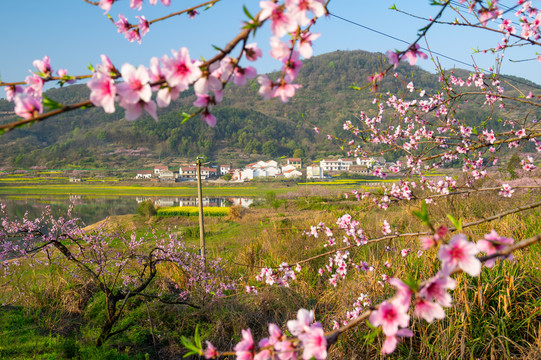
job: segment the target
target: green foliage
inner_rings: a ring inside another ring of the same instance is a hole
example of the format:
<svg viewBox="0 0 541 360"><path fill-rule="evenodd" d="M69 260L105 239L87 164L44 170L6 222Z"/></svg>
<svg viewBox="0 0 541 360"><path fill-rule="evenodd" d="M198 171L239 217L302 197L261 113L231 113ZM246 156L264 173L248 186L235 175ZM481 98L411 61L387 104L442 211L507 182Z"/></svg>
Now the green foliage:
<svg viewBox="0 0 541 360"><path fill-rule="evenodd" d="M422 221L425 225L430 226L430 222L427 210L426 202L422 201L421 204L421 210L419 211L412 211L413 215L414 215Z"/></svg>
<svg viewBox="0 0 541 360"><path fill-rule="evenodd" d="M276 193L274 191L270 191L265 194L265 201L267 205L273 204L271 203L276 200Z"/></svg>
<svg viewBox="0 0 541 360"><path fill-rule="evenodd" d="M305 151L302 149L295 149L292 156L295 158L305 158Z"/></svg>
<svg viewBox="0 0 541 360"><path fill-rule="evenodd" d="M508 161L506 167L507 172L508 172L511 179L515 179L519 177L516 173L516 169L519 168L521 160L517 153L514 153L510 159Z"/></svg>
<svg viewBox="0 0 541 360"><path fill-rule="evenodd" d="M188 357L194 355L200 356L203 355L201 338L200 337L199 330L199 326L196 326L195 332L193 340L189 339L184 336L181 337L181 342L184 347L189 350L184 356L184 357Z"/></svg>
<svg viewBox="0 0 541 360"><path fill-rule="evenodd" d="M137 211L139 215L144 217L149 218L156 215L157 211L152 200L145 200L139 204Z"/></svg>

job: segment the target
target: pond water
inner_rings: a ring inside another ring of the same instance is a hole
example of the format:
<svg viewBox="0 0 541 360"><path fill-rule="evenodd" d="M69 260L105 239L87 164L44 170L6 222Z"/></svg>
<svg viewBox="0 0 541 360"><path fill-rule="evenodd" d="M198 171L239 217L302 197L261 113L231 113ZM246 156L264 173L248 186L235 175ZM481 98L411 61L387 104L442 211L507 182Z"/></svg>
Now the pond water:
<svg viewBox="0 0 541 360"><path fill-rule="evenodd" d="M6 204L6 210L10 218L21 218L28 212L28 218L32 219L38 217L42 212L46 206L50 206L54 215L59 215L65 213L69 207L70 203L74 203L74 214L81 219L87 225L95 223L104 219L109 216L131 214L135 214L140 202L150 200L160 207L177 206L198 206L198 199L191 197L161 197L127 196L105 197L78 195L62 196L32 196L34 195L22 196L0 196L0 203ZM248 207L255 201L255 198L243 197L203 197L203 206L212 206L223 207L237 205Z"/></svg>

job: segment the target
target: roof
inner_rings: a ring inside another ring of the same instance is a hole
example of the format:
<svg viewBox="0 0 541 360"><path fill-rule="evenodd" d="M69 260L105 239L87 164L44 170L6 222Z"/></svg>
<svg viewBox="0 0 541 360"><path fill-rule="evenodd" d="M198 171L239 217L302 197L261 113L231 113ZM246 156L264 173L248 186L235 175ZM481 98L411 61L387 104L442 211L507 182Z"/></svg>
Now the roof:
<svg viewBox="0 0 541 360"><path fill-rule="evenodd" d="M300 158L289 158L286 160L291 161L301 162L303 160Z"/></svg>
<svg viewBox="0 0 541 360"><path fill-rule="evenodd" d="M161 165L157 165L153 168L155 169L164 170L168 170L168 166Z"/></svg>
<svg viewBox="0 0 541 360"><path fill-rule="evenodd" d="M342 159L324 159L321 161L330 162L352 162L355 160L349 159L344 160Z"/></svg>
<svg viewBox="0 0 541 360"><path fill-rule="evenodd" d="M139 170L138 169L137 174L153 174L153 171L151 170Z"/></svg>

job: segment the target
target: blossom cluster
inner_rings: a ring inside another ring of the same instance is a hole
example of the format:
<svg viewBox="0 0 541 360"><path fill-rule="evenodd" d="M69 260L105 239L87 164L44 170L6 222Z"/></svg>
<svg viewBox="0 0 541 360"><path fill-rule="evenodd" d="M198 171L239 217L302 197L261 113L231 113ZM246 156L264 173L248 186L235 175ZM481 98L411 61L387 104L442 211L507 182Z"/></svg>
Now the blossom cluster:
<svg viewBox="0 0 541 360"><path fill-rule="evenodd" d="M431 323L435 320L442 320L445 316L444 308L452 307L452 298L448 291L456 288L456 281L450 276L460 270L472 276L478 276L481 271L481 262L476 255L480 252L492 255L513 244L513 239L500 236L493 230L476 243L470 242L464 234L456 234L446 243L447 228L441 225L433 236L422 239L423 249L439 246L438 255L440 270L431 278L419 284L409 282L408 284L397 278L386 277L385 282L395 287L396 293L394 297L383 302L371 309L372 301L367 294L361 294L353 305L353 309L347 312L342 324L347 327L349 323L368 311L370 324L375 327L380 327L385 339L381 351L385 354L393 353L401 337L410 337L414 335L409 326L412 315ZM279 327L269 323L269 337L261 340L257 346L249 329L242 331L242 340L234 347L236 358L241 359L294 359L301 356L305 359L326 359L328 352L328 340L333 334L326 336L320 323L314 323L313 313L301 308L298 313L297 320L288 321L287 326L290 332L295 338L289 338L283 334ZM204 352L206 358L215 358L221 355L211 343L207 341L207 348ZM337 334L341 333L340 322L334 321L333 327ZM340 252L337 252L331 263L342 261ZM484 263L488 267L492 267L497 259L493 258ZM348 224L352 221L348 217L339 219L339 223ZM407 256L412 249L402 249L401 256ZM319 229L329 229L320 223L315 231L316 235ZM512 259L510 254L501 258Z"/></svg>
<svg viewBox="0 0 541 360"><path fill-rule="evenodd" d="M107 287L113 292L122 292L129 293L142 286L148 279L148 269L162 263L174 263L184 274L188 274L180 285L170 280L168 284L168 291L175 295L176 300L185 300L196 295L205 298L222 295L236 286L234 281L223 276L223 262L219 259L206 262L198 255L186 248L184 241L173 234L161 238L153 231L140 235L133 232L128 234L107 230L107 222L92 232L85 232L79 219L73 216L71 207L65 216L55 217L48 207L40 217L32 220L24 217L20 220L9 220L5 210L5 205L0 206L0 220L2 224L0 235L0 267L6 277L19 269L17 265L22 263L59 266L72 275L79 278L81 269L76 264L85 266L83 274ZM41 253L49 253L46 257L34 256Z"/></svg>
<svg viewBox="0 0 541 360"><path fill-rule="evenodd" d="M299 356L306 360L312 359L321 360L327 358L327 340L322 326L319 322L315 322L313 311L309 311L301 308L298 312L296 320L288 320L287 327L289 331L295 338L288 338L280 329L276 324L269 324L269 337L263 339L258 342L257 347L250 329L242 330L242 340L234 346L234 350L237 359L244 360L266 360L277 359L284 360L297 359ZM221 355L212 344L207 340L207 347L203 353L206 359L212 359Z"/></svg>
<svg viewBox="0 0 541 360"><path fill-rule="evenodd" d="M442 319L446 316L443 307L452 307L452 298L447 291L456 288L456 281L450 277L458 268L471 276L478 276L481 270L481 263L476 256L481 250L490 255L513 243L513 239L500 237L494 230L476 244L468 241L465 235L459 234L453 236L447 244L442 244L438 251L441 268L437 274L417 288L406 284L397 278L392 278L387 281L397 289L395 297L380 304L370 315L370 323L374 326L381 326L383 333L386 337L382 347L383 354L392 353L395 349L400 337L413 335L412 331L408 328L410 320L409 310L412 303L414 307L413 315L430 323L437 319ZM447 230L439 230L437 234L428 242L428 246L434 245ZM485 265L490 268L494 265L495 259L490 259Z"/></svg>
<svg viewBox="0 0 541 360"><path fill-rule="evenodd" d="M458 112L462 103L467 103L471 98L477 101L480 94L485 95L484 106L505 108L504 96L505 92L500 81L478 70L463 79L452 72L446 74L442 71L440 79L442 90L431 95L424 90L418 89L412 81L407 83L407 91L415 94L401 98L389 92L373 99L375 107L371 113L360 111L358 115L359 124L355 125L349 120L344 123L344 127L354 138L364 132L363 138L378 147L379 151L402 151L406 158L404 164L399 161L388 168L389 172L419 175L421 179L419 183L402 180L392 185L392 189L384 188L384 194L377 199L373 197L374 202L381 208L386 209L393 200L412 199L412 189L418 187L422 190L426 189L438 195L446 195L457 188L457 180L448 176L436 182L425 177L426 172L443 167L452 162L462 162L462 172L467 174L466 186L472 186L475 181L488 176L487 167L496 164L499 160L495 151L504 144L511 148L523 146L528 142L534 142L537 151L541 153L541 141L536 136L536 119L531 120L532 125L528 126L524 121L503 119L503 126L511 128L500 132L488 128L487 122L473 128ZM530 156L520 162L524 171L532 171L536 169L534 157ZM380 167L375 167L371 174L385 179L388 173ZM347 154L355 156L367 156L357 145ZM385 119L391 114L392 121L388 126ZM407 82L395 74L398 81ZM353 193L358 199L362 197L357 193ZM510 195L503 191L502 195Z"/></svg>
<svg viewBox="0 0 541 360"><path fill-rule="evenodd" d="M288 287L292 280L296 280L297 276L296 272L301 272L302 268L298 263L293 270L287 263L281 263L279 267L275 269L266 267L262 269L258 275L256 275L256 281L260 282L264 282L269 285L274 285Z"/></svg>
<svg viewBox="0 0 541 360"><path fill-rule="evenodd" d="M123 64L118 71L106 55L101 55L102 63L94 69L92 78L87 84L91 91L90 100L93 105L103 108L106 113L114 113L116 104L125 110L125 119L134 120L146 112L157 121L157 108L166 107L184 91L193 86L197 98L192 104L199 108L203 121L211 126L215 126L217 119L211 113L212 107L222 101L222 90L229 81L241 86L258 75L256 69L251 66L241 66L239 62L243 57L249 61L255 61L263 55L256 43L243 42L241 54L238 58L233 58L228 55L234 47L227 52L223 51L211 61L207 62L192 60L187 47L182 47L177 51L172 49L172 56L164 55L160 58L153 57L148 68L142 65L136 67L128 63ZM246 28L254 31L268 21L273 35L270 40L271 48L270 55L282 63L282 75L273 81L264 75L258 76L259 94L266 99L277 97L286 103L300 86L294 83L302 66L301 57L309 58L313 55L312 42L318 38L320 34L313 34L309 30L314 21L326 13L324 0L287 0L282 3L271 1L260 1L261 12L246 24ZM35 60L34 65L39 70L26 79L27 86L10 85L5 88L8 100L15 102L15 113L25 119L31 119L43 112L42 90L44 82L54 79L48 56L42 60ZM144 16L138 16L139 23L137 27L132 26L123 15L119 15L119 20L115 23L119 32L123 33L130 41L139 40L148 31L150 23ZM67 75L67 70L61 69L55 79L60 79L61 83L74 81L74 77ZM101 0L99 6L108 12L115 0ZM143 0L130 0L130 6L134 9L141 9ZM289 36L289 41L282 41L283 36ZM169 6L169 1L162 0L163 5ZM248 40L249 32L243 38ZM157 4L156 0L150 4Z"/></svg>

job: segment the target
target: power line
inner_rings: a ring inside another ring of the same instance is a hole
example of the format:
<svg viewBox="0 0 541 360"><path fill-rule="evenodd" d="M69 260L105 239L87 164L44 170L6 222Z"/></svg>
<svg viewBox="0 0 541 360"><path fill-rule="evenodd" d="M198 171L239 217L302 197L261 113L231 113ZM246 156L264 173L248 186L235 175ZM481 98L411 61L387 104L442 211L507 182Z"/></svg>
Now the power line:
<svg viewBox="0 0 541 360"><path fill-rule="evenodd" d="M335 14L329 12L329 16L330 15L339 19L345 21L354 25L365 29L381 35L389 38L403 43L410 46L410 43L404 40L374 29L356 22L344 18ZM457 62L466 66L475 68L470 64L465 62L434 51L431 51L432 53L450 60ZM423 47L420 47L422 50L429 51L429 50Z"/></svg>
<svg viewBox="0 0 541 360"><path fill-rule="evenodd" d="M351 24L362 28L380 35L394 40L405 44L409 46L411 43L404 40L386 33L361 24L330 12L329 11L329 15L336 18ZM475 67L471 64L455 58L446 55L438 52L429 50L423 47L419 47L425 51L430 51L431 53L466 66L475 69ZM499 74L500 77L508 79L526 86L540 88L540 87L533 83L528 84L517 79L512 79L505 75Z"/></svg>

